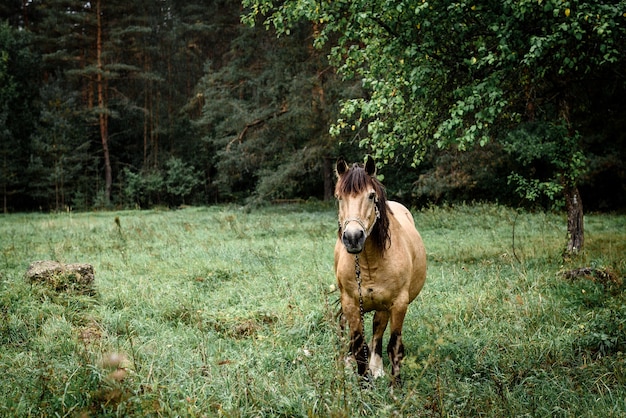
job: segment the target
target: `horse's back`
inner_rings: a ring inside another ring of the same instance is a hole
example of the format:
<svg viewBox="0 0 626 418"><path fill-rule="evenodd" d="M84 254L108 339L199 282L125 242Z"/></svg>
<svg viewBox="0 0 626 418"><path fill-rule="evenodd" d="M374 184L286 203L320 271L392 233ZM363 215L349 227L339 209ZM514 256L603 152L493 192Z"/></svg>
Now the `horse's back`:
<svg viewBox="0 0 626 418"><path fill-rule="evenodd" d="M400 203L395 201L388 201L387 203L389 208L394 215L397 220L399 221L403 228L408 229L406 230L414 229L417 231L414 224L414 220L412 215L406 207Z"/></svg>
<svg viewBox="0 0 626 418"><path fill-rule="evenodd" d="M411 283L409 293L410 300L413 300L420 292L424 284L426 276L426 257L425 248L420 234L415 226L414 219L409 210L403 205L394 201L388 201L387 204L398 224L400 230L392 232L392 236L396 234L397 244L398 246L408 252L410 260Z"/></svg>

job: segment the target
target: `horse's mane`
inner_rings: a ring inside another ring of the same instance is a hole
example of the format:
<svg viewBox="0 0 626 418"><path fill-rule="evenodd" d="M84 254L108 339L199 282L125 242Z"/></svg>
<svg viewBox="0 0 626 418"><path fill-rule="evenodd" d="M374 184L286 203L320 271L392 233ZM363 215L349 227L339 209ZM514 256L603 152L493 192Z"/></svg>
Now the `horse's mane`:
<svg viewBox="0 0 626 418"><path fill-rule="evenodd" d="M378 199L376 203L380 216L376 221L370 236L377 248L383 253L390 246L391 240L389 229L389 215L390 211L387 205L387 198L385 188L379 180L369 175L361 165L356 163L340 177L336 186L336 191L337 195L357 195L367 190L369 184L373 187Z"/></svg>

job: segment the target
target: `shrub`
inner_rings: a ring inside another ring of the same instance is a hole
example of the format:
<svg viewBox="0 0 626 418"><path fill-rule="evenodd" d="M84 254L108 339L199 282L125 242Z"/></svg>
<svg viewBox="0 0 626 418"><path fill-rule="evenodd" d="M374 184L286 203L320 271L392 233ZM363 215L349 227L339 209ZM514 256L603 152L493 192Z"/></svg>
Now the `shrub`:
<svg viewBox="0 0 626 418"><path fill-rule="evenodd" d="M201 183L200 176L201 174L197 172L193 166L187 164L180 159L175 157L171 157L166 163L167 170L166 171L165 182L166 190L173 203L185 203L185 198L191 195L195 187Z"/></svg>

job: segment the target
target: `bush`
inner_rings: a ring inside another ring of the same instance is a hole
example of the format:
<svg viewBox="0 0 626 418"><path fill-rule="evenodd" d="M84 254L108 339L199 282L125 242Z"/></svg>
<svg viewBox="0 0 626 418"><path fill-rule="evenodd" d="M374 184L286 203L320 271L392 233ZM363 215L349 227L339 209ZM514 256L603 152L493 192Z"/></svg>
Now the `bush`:
<svg viewBox="0 0 626 418"><path fill-rule="evenodd" d="M186 203L185 199L191 195L196 187L201 183L200 175L194 167L185 163L180 158L170 157L165 164L165 170L159 169L146 170L136 173L126 167L123 171L124 184L123 189L124 203L129 206L142 207L147 207L164 204L174 206Z"/></svg>
<svg viewBox="0 0 626 418"><path fill-rule="evenodd" d="M123 188L125 203L131 206L142 207L146 207L161 203L161 195L165 188L165 184L162 171L158 170L143 171L138 173L134 173L129 169L125 168L123 171L123 177L125 180L125 184Z"/></svg>
<svg viewBox="0 0 626 418"><path fill-rule="evenodd" d="M195 187L201 184L200 173L196 172L195 168L185 163L180 158L172 157L166 162L167 172L166 170L165 184L167 192L171 198L171 202L180 203L185 204L185 198L191 195Z"/></svg>

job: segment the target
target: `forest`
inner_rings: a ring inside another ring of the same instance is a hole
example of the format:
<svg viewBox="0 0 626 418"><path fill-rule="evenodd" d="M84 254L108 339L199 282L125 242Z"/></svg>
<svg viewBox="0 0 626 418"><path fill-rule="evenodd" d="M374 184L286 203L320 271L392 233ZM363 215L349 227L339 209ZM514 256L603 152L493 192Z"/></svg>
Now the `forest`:
<svg viewBox="0 0 626 418"><path fill-rule="evenodd" d="M602 2L581 1L429 2L386 1L364 2L289 2L205 0L122 1L118 0L9 0L0 4L0 192L3 212L168 207L234 202L244 204L332 198L333 163L340 155L353 162L371 153L383 166L381 173L390 195L412 206L467 201L496 201L504 204L550 207L568 203L560 197L579 191L586 210L620 210L626 206L626 104L626 9L624 1Z"/></svg>

